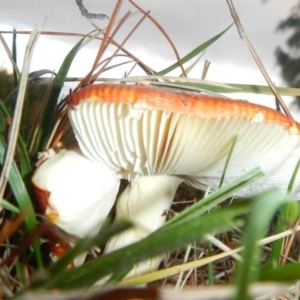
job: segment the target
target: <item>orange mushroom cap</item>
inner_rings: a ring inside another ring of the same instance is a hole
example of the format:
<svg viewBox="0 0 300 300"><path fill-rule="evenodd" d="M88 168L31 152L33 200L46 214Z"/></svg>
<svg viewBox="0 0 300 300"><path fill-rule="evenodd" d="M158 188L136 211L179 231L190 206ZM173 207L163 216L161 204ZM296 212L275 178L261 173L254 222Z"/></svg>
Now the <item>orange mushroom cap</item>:
<svg viewBox="0 0 300 300"><path fill-rule="evenodd" d="M260 119L265 122L273 122L282 125L294 133L300 133L300 124L293 121L288 117L282 113L271 108L241 100L235 100L196 93L174 91L146 86L136 85L112 84L97 84L82 89L77 92L70 95L69 100L70 107L74 107L83 101L109 102L114 103L121 103L135 105L141 104L145 107L161 110L190 115L203 118L242 117L259 121Z"/></svg>
<svg viewBox="0 0 300 300"><path fill-rule="evenodd" d="M69 117L81 149L86 156L93 160L105 163L122 177L130 180L141 176L166 174L180 177L188 183L197 187L204 188L208 185L213 189L217 188L234 137L238 136L224 182L225 183L255 167L260 167L267 176L242 192L245 196L277 185L286 190L300 154L300 125L281 113L270 108L244 101L227 99L189 92L182 92L137 85L111 84L101 84L86 87L71 95L69 99ZM295 188L300 195L300 185L296 184Z"/></svg>

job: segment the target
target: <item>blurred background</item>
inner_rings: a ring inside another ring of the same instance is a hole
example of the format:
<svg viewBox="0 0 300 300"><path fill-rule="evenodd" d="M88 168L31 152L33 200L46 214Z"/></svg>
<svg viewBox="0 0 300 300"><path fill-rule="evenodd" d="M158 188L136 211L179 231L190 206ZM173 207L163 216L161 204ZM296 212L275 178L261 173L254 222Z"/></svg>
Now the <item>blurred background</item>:
<svg viewBox="0 0 300 300"><path fill-rule="evenodd" d="M300 25L299 0L242 0L235 0L234 4L245 31L276 86L299 87L300 53ZM150 1L136 1L136 3L151 14L161 25L173 41L181 57L185 55L193 49L222 31L233 22L228 7L226 0L191 0L187 1L179 0L154 0ZM0 0L0 30L8 46L12 46L12 34L3 32L15 29L19 31L31 31L34 25L44 31L49 31L87 34L95 29L87 19L82 16L75 0L70 1L52 0ZM229 31L203 53L199 62L188 76L200 79L205 59L211 62L206 80L229 83L261 84L267 85L248 50L244 42L240 38L234 25ZM177 61L173 51L161 33L150 21L146 19L124 46L157 72ZM79 41L80 37L41 35L36 45L30 71L45 69L57 71L68 52ZM82 77L89 71L101 41L94 41L81 50L71 68L69 76ZM84 4L88 11L94 13L102 13L110 16L117 1L105 0L84 0ZM0 84L5 82L3 77L9 76L12 71L11 65L2 44L0 44ZM232 98L239 98L274 107L274 97L245 94L231 94ZM17 64L21 70L24 51L28 38L28 34L17 34ZM136 14L127 21L115 38L120 43L140 18L141 14ZM122 77L132 65L125 66L102 74L106 77ZM129 2L123 1L120 17L124 15L128 10L132 12L137 11ZM285 97L293 112L296 119L300 120L300 114L297 109L298 105L291 105L294 99ZM95 20L96 25L103 28L107 25L108 21ZM131 75L145 75L138 67ZM175 70L172 75L180 76L180 70ZM0 86L0 90L4 90L9 84L5 83L5 87ZM108 56L115 49L111 48L107 53Z"/></svg>

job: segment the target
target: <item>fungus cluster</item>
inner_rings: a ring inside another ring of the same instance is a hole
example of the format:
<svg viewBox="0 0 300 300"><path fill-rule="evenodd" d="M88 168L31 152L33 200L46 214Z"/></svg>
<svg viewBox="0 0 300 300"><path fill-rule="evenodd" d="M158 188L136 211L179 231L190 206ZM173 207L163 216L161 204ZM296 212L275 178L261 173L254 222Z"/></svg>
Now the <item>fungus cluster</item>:
<svg viewBox="0 0 300 300"><path fill-rule="evenodd" d="M218 98L190 92L181 92L135 85L102 84L83 88L69 97L69 118L81 151L88 161L105 166L99 174L86 172L85 176L94 180L90 185L95 190L108 186L113 187L109 196L104 193L83 201L95 201L93 215L95 216L96 206L109 200L109 208L114 201L117 193L116 188L119 178L127 179L130 183L117 201L116 221L127 217L137 224L134 228L112 238L107 245L106 251L110 252L142 239L162 225L165 220L164 210L169 209L177 189L182 181L195 187L217 189L234 137L237 139L224 181L226 183L254 167L260 167L266 176L241 191L240 196L248 196L275 186L286 190L291 177L300 155L300 126L281 113L266 107L241 101ZM135 266L130 275L148 272L158 267L160 259L155 259ZM300 181L296 180L293 193L300 196ZM61 214L58 207L63 206L67 208L69 204L54 204L59 215ZM73 202L67 194L60 201ZM111 180L102 181L105 171ZM78 214L81 222L89 217ZM80 179L75 189L79 191ZM77 227L81 228L78 222Z"/></svg>

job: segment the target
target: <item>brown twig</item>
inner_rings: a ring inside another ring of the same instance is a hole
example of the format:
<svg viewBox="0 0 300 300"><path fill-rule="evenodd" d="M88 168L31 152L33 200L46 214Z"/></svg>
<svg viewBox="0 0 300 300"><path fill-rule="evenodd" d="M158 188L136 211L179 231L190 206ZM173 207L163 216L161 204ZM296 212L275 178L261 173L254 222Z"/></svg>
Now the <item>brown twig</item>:
<svg viewBox="0 0 300 300"><path fill-rule="evenodd" d="M91 70L87 75L83 81L81 82L77 88L88 85L89 84L93 73L96 68L98 63L104 52L107 47L109 40L110 33L114 25L114 23L116 19L122 4L122 0L118 0L118 1L114 9L111 19L105 32L103 40L101 44L93 65Z"/></svg>
<svg viewBox="0 0 300 300"><path fill-rule="evenodd" d="M263 64L247 36L243 28L239 18L234 7L232 0L226 0L227 3L232 17L236 25L239 34L241 38L246 44L256 63L265 79L274 95L280 104L283 109L283 110L288 117L293 121L294 121L293 117L292 116L280 95L276 90L276 89Z"/></svg>
<svg viewBox="0 0 300 300"><path fill-rule="evenodd" d="M211 62L207 60L205 60L202 72L201 80L205 80L205 79L207 75L208 70Z"/></svg>
<svg viewBox="0 0 300 300"><path fill-rule="evenodd" d="M117 54L117 53L120 49L126 42L133 33L138 27L145 19L147 15L146 13L140 20L133 28L120 45L121 46L117 48L113 54L110 58L93 77L93 81L94 80L102 73L104 69ZM113 36L117 31L120 28L116 28L115 33L114 31ZM124 22L126 19L129 15L124 17ZM121 27L121 22L120 25Z"/></svg>
<svg viewBox="0 0 300 300"><path fill-rule="evenodd" d="M154 70L141 61L129 51L123 47L120 46L120 44L111 38L110 40L111 44L117 47L127 55L134 61L138 61L138 65L148 74L154 74L155 72ZM98 40L103 40L103 38L97 37L93 37L93 35L89 34L85 34L70 32L65 32L45 31L41 31L40 34L43 35L52 35L57 36L55 35L64 36L68 36L72 37L75 36L88 38L91 37ZM29 34L32 32L30 31L15 31L16 34ZM14 31L4 31L0 31L0 34L13 34L15 32Z"/></svg>
<svg viewBox="0 0 300 300"><path fill-rule="evenodd" d="M0 267L1 269L4 265L8 265L12 263L15 259L18 256L30 247L36 239L42 235L46 232L47 228L45 224L40 224L36 229L29 234L25 236L19 244L17 248L12 250L10 254L1 262L0 263Z"/></svg>
<svg viewBox="0 0 300 300"><path fill-rule="evenodd" d="M120 49L120 47L122 47L127 40L129 36L129 34L123 41L120 45L109 58L110 59L107 59L100 69L92 76L92 81L94 82L95 79L102 73L104 69L111 61L117 54ZM112 31L112 35L107 37L108 38L104 50L105 51L109 45L111 40L122 26L126 20L130 15L130 12L127 12L124 16L120 21L113 32ZM102 64L100 63L99 62L95 69Z"/></svg>
<svg viewBox="0 0 300 300"><path fill-rule="evenodd" d="M285 238L285 241L284 246L282 251L283 253L281 257L280 258L279 265L281 265L281 266L285 264L289 253L293 243L298 233L296 232L293 233L293 234ZM294 227L297 227L300 223L300 219L299 217Z"/></svg>
<svg viewBox="0 0 300 300"><path fill-rule="evenodd" d="M20 214L12 220L9 220L5 219L4 223L1 227L0 236L0 244L4 243L5 240L9 237L20 227L24 220L27 215L27 213L25 212L23 212Z"/></svg>

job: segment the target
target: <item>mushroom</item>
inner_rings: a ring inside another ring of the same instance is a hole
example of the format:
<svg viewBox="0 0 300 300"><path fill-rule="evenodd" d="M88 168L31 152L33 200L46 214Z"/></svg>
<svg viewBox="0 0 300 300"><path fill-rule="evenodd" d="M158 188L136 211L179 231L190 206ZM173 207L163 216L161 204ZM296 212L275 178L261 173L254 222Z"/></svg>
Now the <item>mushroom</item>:
<svg viewBox="0 0 300 300"><path fill-rule="evenodd" d="M125 178L131 182L118 200L117 205L116 219L129 218L136 223L136 227L114 237L109 241L106 251L110 252L142 239L162 225L165 220L164 210L169 209L178 186L183 181L195 187L217 189L234 137L238 136L223 184L255 167L260 167L266 176L240 192L240 196L247 196L274 186L286 189L300 155L300 126L281 113L270 108L242 101L221 98L190 92L182 92L137 85L109 84L101 84L86 87L71 95L69 99L69 118L79 145L84 155L93 161L105 164L119 178ZM129 275L139 274L153 270L158 266L160 258L136 265ZM300 195L300 181L296 181L294 191L296 195Z"/></svg>
<svg viewBox="0 0 300 300"><path fill-rule="evenodd" d="M81 238L88 236L94 236L99 231L101 223L105 220L114 203L119 187L120 181L116 178L115 174L107 165L100 162L94 162L85 157L78 148L69 150L63 149L53 156L44 161L36 170L32 178L33 186L43 213L47 219L51 221L66 232ZM73 264L78 265L83 262L85 255L82 255L75 260ZM52 247L53 254L55 255L61 247L57 244ZM70 246L67 242L66 249Z"/></svg>

